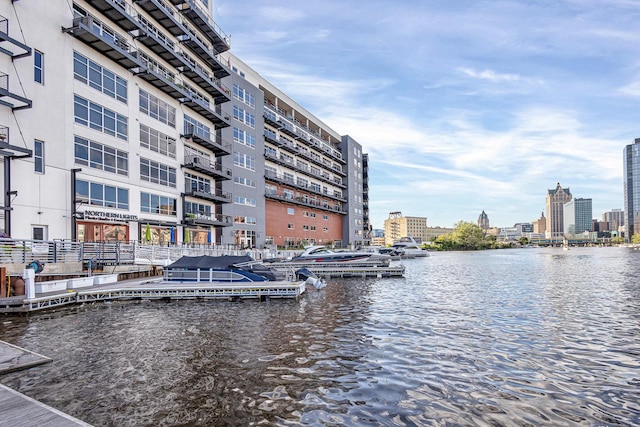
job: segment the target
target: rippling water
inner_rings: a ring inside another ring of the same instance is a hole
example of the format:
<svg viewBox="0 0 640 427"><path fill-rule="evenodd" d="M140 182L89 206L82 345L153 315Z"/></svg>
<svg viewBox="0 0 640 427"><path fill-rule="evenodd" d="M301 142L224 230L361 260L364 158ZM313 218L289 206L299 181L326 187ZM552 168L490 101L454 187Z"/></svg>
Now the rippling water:
<svg viewBox="0 0 640 427"><path fill-rule="evenodd" d="M407 260L405 279L331 279L326 289L309 291L300 301L240 302L137 302L87 305L23 317L1 317L0 339L53 358L52 363L0 377L2 383L96 426L275 425L478 425L568 425L640 425L640 251L623 248L577 248L567 252L556 249L528 249L458 253L435 253L427 259Z"/></svg>

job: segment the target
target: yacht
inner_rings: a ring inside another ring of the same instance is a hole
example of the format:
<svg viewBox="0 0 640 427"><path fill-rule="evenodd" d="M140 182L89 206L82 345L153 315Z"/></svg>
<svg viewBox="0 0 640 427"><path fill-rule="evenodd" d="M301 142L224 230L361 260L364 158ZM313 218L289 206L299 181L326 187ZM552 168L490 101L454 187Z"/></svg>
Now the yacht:
<svg viewBox="0 0 640 427"><path fill-rule="evenodd" d="M316 245L307 247L302 254L291 259L290 262L297 263L340 263L365 264L375 266L388 266L391 260L391 256L385 254L370 252L332 251L324 246Z"/></svg>
<svg viewBox="0 0 640 427"><path fill-rule="evenodd" d="M400 253L401 258L428 257L429 255L428 251L423 249L412 237L403 237L392 245L390 249L394 250L395 252Z"/></svg>

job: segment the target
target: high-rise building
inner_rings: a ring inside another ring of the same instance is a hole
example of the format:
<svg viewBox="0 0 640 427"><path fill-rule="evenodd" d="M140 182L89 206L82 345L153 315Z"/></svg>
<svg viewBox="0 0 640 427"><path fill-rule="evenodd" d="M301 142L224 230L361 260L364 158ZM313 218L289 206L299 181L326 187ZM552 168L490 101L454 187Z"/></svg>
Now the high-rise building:
<svg viewBox="0 0 640 427"><path fill-rule="evenodd" d="M97 241L123 241L150 239L156 243L182 242L229 244L260 247L266 243L291 244L306 242L346 244L364 240L368 203L363 195L367 177L363 149L354 139L341 136L231 54L229 38L212 19L212 1L195 0L77 0L70 2L54 0L43 2L0 2L0 87L4 99L0 106L0 185L5 191L4 205L0 212L5 232L21 238Z"/></svg>
<svg viewBox="0 0 640 427"><path fill-rule="evenodd" d="M545 217L544 212L541 212L541 217L536 220L532 221L533 227L533 233L536 234L540 234L544 235L544 234L546 230L547 221Z"/></svg>
<svg viewBox="0 0 640 427"><path fill-rule="evenodd" d="M565 203L569 202L572 198L572 196L569 188L562 188L559 182L555 189L549 189L546 198L546 213L547 219L545 235L549 239L553 239L562 237L564 233L564 215L563 208Z"/></svg>
<svg viewBox="0 0 640 427"><path fill-rule="evenodd" d="M563 208L564 220L564 235L573 236L582 234L586 231L589 232L593 231L592 210L592 199L578 198L574 198L565 204Z"/></svg>
<svg viewBox="0 0 640 427"><path fill-rule="evenodd" d="M622 228L625 224L624 217L624 212L620 209L613 209L610 211L603 213L602 218L603 221L608 223L607 230L609 231L616 232Z"/></svg>
<svg viewBox="0 0 640 427"><path fill-rule="evenodd" d="M630 241L634 234L640 232L640 138L636 138L633 144L626 145L623 152L624 156L624 216L625 241Z"/></svg>
<svg viewBox="0 0 640 427"><path fill-rule="evenodd" d="M385 240L385 244L390 245L403 237L412 237L419 243L426 242L427 240L426 232L427 226L427 217L409 217L403 216L401 212L391 212L387 220L384 221Z"/></svg>
<svg viewBox="0 0 640 427"><path fill-rule="evenodd" d="M486 231L490 228L488 215L486 214L484 210L483 210L479 216L477 221L477 225L482 229Z"/></svg>

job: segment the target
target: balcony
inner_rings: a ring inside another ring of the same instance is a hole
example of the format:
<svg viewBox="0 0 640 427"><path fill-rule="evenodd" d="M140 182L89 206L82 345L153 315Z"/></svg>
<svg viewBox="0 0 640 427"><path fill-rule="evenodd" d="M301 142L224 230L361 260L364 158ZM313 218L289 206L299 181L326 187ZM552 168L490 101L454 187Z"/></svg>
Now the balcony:
<svg viewBox="0 0 640 427"><path fill-rule="evenodd" d="M311 193L319 196L338 201L342 202L346 202L346 199L341 196L343 195L335 191L333 194L324 193L320 189L316 190L310 185L301 185L297 184L294 180L283 175L279 175L273 172L265 171L265 179L269 181L288 186ZM303 171L307 176L315 176L311 174L307 174Z"/></svg>
<svg viewBox="0 0 640 427"><path fill-rule="evenodd" d="M9 140L9 128L5 126L0 126L0 156L12 158L25 158L32 157L32 150L20 147L10 145Z"/></svg>
<svg viewBox="0 0 640 427"><path fill-rule="evenodd" d="M348 214L340 208L333 206L326 205L318 201L314 202L305 199L301 197L295 198L271 192L265 192L265 198L268 199L292 204L302 206L313 208L328 212L341 214L342 215Z"/></svg>
<svg viewBox="0 0 640 427"><path fill-rule="evenodd" d="M0 104L9 107L13 111L30 108L32 107L32 102L31 100L14 93L9 90L9 76L4 73L0 73Z"/></svg>
<svg viewBox="0 0 640 427"><path fill-rule="evenodd" d="M187 196L201 199L213 202L217 204L227 203L231 203L231 194L214 188L213 189L209 188L201 183L193 181L186 183L184 196Z"/></svg>
<svg viewBox="0 0 640 427"><path fill-rule="evenodd" d="M176 49L174 43L170 40L156 28L144 20L142 20L141 28L138 35L135 38L152 51L168 63L175 68L183 68L189 65L188 64L183 56Z"/></svg>
<svg viewBox="0 0 640 427"><path fill-rule="evenodd" d="M220 80L210 75L189 57L183 52L181 52L186 66L182 68L182 74L202 88L213 98L215 104L225 103L230 101L230 90L223 85Z"/></svg>
<svg viewBox="0 0 640 427"><path fill-rule="evenodd" d="M210 134L204 132L196 128L192 125L186 122L185 125L184 134L180 136L191 141L190 142L197 144L211 151L218 156L231 154L231 144L218 142L218 137L216 140L212 140Z"/></svg>
<svg viewBox="0 0 640 427"><path fill-rule="evenodd" d="M220 107L216 106L215 110L211 109L210 105L202 100L197 99L188 93L186 96L180 99L180 102L207 119L217 128L221 128L230 126L230 117L225 114L224 116Z"/></svg>
<svg viewBox="0 0 640 427"><path fill-rule="evenodd" d="M232 178L232 171L216 163L211 162L210 158L198 155L185 155L183 167L199 172L218 180L228 180Z"/></svg>
<svg viewBox="0 0 640 427"><path fill-rule="evenodd" d="M206 11L201 9L193 0L170 0L172 4L178 7L179 12L193 23L207 38L212 43L214 48L217 53L221 53L230 49L230 44L229 37L211 19Z"/></svg>
<svg viewBox="0 0 640 427"><path fill-rule="evenodd" d="M76 38L128 70L142 66L141 62L137 59L135 50L133 50L125 39L107 28L102 26L100 22L89 14L88 16L75 18L73 21L73 26L68 28L63 28L63 32L67 33Z"/></svg>
<svg viewBox="0 0 640 427"><path fill-rule="evenodd" d="M23 57L30 56L33 50L25 44L18 41L9 36L9 22L7 18L0 16L0 52L1 52L9 56L13 59L17 59Z"/></svg>
<svg viewBox="0 0 640 427"><path fill-rule="evenodd" d="M215 53L209 48L205 44L190 28L187 28L187 34L178 38L184 46L185 46L205 63L209 66L216 78L222 78L231 74L227 70L217 58Z"/></svg>
<svg viewBox="0 0 640 427"><path fill-rule="evenodd" d="M219 214L214 214L208 215L201 213L194 213L186 212L183 221L184 225L224 227L233 225L233 219L231 216Z"/></svg>
<svg viewBox="0 0 640 427"><path fill-rule="evenodd" d="M123 0L86 0L86 2L102 13L105 16L112 22L125 31L129 32L140 28L138 22L135 17L138 14Z"/></svg>
<svg viewBox="0 0 640 427"><path fill-rule="evenodd" d="M177 100L183 99L186 95L186 93L182 87L174 80L174 76L164 69L152 63L144 56L141 54L139 60L143 66L134 74L138 76L171 97Z"/></svg>
<svg viewBox="0 0 640 427"><path fill-rule="evenodd" d="M172 9L162 1L158 0L134 0L134 3L141 7L144 10L163 28L170 32L174 36L178 37L186 34L186 30L181 21L180 17L176 15Z"/></svg>

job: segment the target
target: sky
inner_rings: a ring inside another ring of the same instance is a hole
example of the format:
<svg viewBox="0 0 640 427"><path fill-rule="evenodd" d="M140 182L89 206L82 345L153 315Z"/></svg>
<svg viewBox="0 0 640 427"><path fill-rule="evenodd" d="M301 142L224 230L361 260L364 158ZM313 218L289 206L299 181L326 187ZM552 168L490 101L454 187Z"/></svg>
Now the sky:
<svg viewBox="0 0 640 427"><path fill-rule="evenodd" d="M601 218L604 212L624 208L622 149L640 135L638 115L640 96L640 2L633 0L492 0L488 1L398 0L329 0L317 1L214 0L214 20L231 39L232 53L341 135L351 135L369 155L370 217L374 228L382 228L391 211L401 211L404 216L427 217L427 226L453 227L457 221L476 221L484 209L492 226L507 227L536 220L545 209L546 192L559 184L570 190L574 198L592 198L594 218Z"/></svg>

